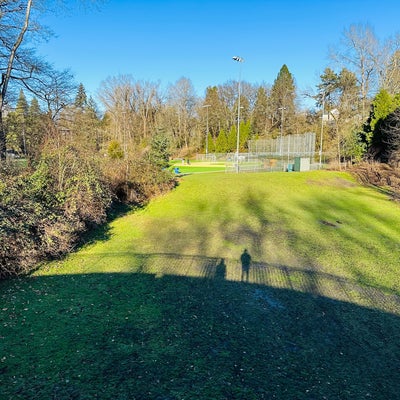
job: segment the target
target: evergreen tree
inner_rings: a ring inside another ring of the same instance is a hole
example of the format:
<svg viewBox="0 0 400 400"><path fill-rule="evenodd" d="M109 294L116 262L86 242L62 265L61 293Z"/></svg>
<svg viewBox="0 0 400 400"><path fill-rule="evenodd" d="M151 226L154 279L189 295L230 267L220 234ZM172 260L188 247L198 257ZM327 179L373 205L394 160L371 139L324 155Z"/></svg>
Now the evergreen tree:
<svg viewBox="0 0 400 400"><path fill-rule="evenodd" d="M386 89L381 89L375 97L372 103L372 109L370 119L370 127L373 132L375 127L379 121L385 118L398 107L400 106L400 100L398 96L391 96Z"/></svg>
<svg viewBox="0 0 400 400"><path fill-rule="evenodd" d="M240 150L243 151L247 149L248 147L248 142L251 138L251 125L250 121L244 122L243 120L240 125L240 141L239 139L240 145Z"/></svg>
<svg viewBox="0 0 400 400"><path fill-rule="evenodd" d="M87 102L87 111L92 114L92 116L98 119L99 117L99 113L98 108L96 103L92 97L93 96L90 96Z"/></svg>
<svg viewBox="0 0 400 400"><path fill-rule="evenodd" d="M221 129L215 143L216 151L218 153L226 153L228 150L228 143L227 136L225 130Z"/></svg>
<svg viewBox="0 0 400 400"><path fill-rule="evenodd" d="M79 85L76 97L75 96L74 106L81 109L85 109L88 105L88 101L85 89L83 84L81 82L80 85Z"/></svg>
<svg viewBox="0 0 400 400"><path fill-rule="evenodd" d="M214 139L209 131L208 136L208 152L211 153L215 152L216 151Z"/></svg>
<svg viewBox="0 0 400 400"><path fill-rule="evenodd" d="M44 116L40 108L37 98L33 98L30 103L28 113L27 134L26 136L27 154L30 160L37 159L40 153L40 148L43 138L43 134Z"/></svg>
<svg viewBox="0 0 400 400"><path fill-rule="evenodd" d="M217 138L218 133L221 128L221 122L224 117L224 105L219 96L218 88L214 86L215 87L209 87L206 89L206 93L204 101L204 105L209 105L208 110L209 131L213 138ZM204 107L202 110L203 115L202 120L205 121L205 115L207 111Z"/></svg>
<svg viewBox="0 0 400 400"><path fill-rule="evenodd" d="M284 64L281 68L277 76L271 89L271 103L272 111L276 116L276 121L278 126L283 129L285 133L290 133L288 130L293 121L296 110L295 104L296 94L296 89L293 76L289 71L288 67ZM282 108L285 111L282 113Z"/></svg>
<svg viewBox="0 0 400 400"><path fill-rule="evenodd" d="M98 116L97 107L92 97L79 104L84 104L84 108L75 106L80 102L75 102L74 106L66 107L60 114L58 125L59 130L67 134L71 138L78 148L88 153L92 152L95 153L99 150L103 142L100 126L101 126L101 122Z"/></svg>
<svg viewBox="0 0 400 400"><path fill-rule="evenodd" d="M367 124L364 128L366 138L366 142L369 147L368 152L370 156L379 160L388 161L391 150L388 146L387 133L390 128L389 122L395 121L395 118L388 118L393 112L400 107L400 95L391 96L385 89L381 89L372 102L370 116ZM398 123L396 120L396 126Z"/></svg>
<svg viewBox="0 0 400 400"><path fill-rule="evenodd" d="M152 164L161 169L168 168L169 164L169 159L171 155L169 149L170 144L167 135L162 131L157 132L152 138L151 143L151 147L148 156L149 156L149 160Z"/></svg>
<svg viewBox="0 0 400 400"><path fill-rule="evenodd" d="M358 97L359 90L356 77L354 73L343 67L338 76L338 87L340 94L339 110L342 116L346 118L350 119L356 115L359 109L359 95Z"/></svg>
<svg viewBox="0 0 400 400"><path fill-rule="evenodd" d="M258 135L262 137L266 136L270 128L270 114L268 108L268 98L266 90L264 87L260 87L257 92L256 100L252 116L252 124L254 132Z"/></svg>
<svg viewBox="0 0 400 400"><path fill-rule="evenodd" d="M26 153L26 137L27 125L28 109L29 107L24 93L21 88L15 110L8 115L7 120L7 142L10 148L19 153Z"/></svg>
<svg viewBox="0 0 400 400"><path fill-rule="evenodd" d="M400 164L400 107L398 107L386 117L379 122L379 139L374 135L374 139L375 151L374 158L379 161L384 163L388 163L398 168Z"/></svg>
<svg viewBox="0 0 400 400"><path fill-rule="evenodd" d="M28 103L26 99L25 95L22 89L21 88L19 95L19 96L16 107L16 111L22 116L26 117L28 113L28 107L29 109Z"/></svg>
<svg viewBox="0 0 400 400"><path fill-rule="evenodd" d="M236 152L237 144L237 130L236 126L232 126L227 136L227 151Z"/></svg>

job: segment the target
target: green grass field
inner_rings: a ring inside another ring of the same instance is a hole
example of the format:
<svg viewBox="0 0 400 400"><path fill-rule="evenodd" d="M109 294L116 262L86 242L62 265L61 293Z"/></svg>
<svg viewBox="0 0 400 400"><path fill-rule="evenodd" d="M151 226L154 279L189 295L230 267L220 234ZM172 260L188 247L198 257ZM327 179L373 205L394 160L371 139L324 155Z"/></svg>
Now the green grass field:
<svg viewBox="0 0 400 400"><path fill-rule="evenodd" d="M184 175L191 174L204 173L217 172L221 172L226 170L226 163L224 162L195 161L191 160L190 164L184 163L180 160L176 160L172 162L171 170L174 170L174 168L179 168L179 173Z"/></svg>
<svg viewBox="0 0 400 400"><path fill-rule="evenodd" d="M346 173L317 171L304 173L227 174L196 174L184 176L175 190L153 201L145 208L125 214L98 230L89 243L64 260L47 264L27 278L0 283L0 399L153 399L158 400L219 399L400 399L400 287L399 268L400 206L376 190L360 186ZM242 281L241 255L245 247L253 258L247 280Z"/></svg>

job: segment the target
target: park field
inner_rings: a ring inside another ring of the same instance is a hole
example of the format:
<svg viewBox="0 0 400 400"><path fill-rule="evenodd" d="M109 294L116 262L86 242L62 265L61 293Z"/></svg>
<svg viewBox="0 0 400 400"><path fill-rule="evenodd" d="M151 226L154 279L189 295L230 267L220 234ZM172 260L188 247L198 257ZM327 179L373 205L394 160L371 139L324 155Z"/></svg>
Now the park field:
<svg viewBox="0 0 400 400"><path fill-rule="evenodd" d="M221 399L400 399L400 281L399 268L400 206L377 189L359 185L348 173L327 171L300 172L192 174L179 178L179 185L171 192L154 200L146 207L121 214L96 231L84 246L64 259L45 264L28 277L0 283L0 399L153 399L158 400ZM245 248L250 255L251 263L248 276L242 274L241 255Z"/></svg>
<svg viewBox="0 0 400 400"><path fill-rule="evenodd" d="M176 171L177 174L183 175L203 173L218 172L224 172L227 167L225 162L221 162L201 161L191 160L189 164L184 160L174 160L172 163L171 168L170 166L171 171Z"/></svg>

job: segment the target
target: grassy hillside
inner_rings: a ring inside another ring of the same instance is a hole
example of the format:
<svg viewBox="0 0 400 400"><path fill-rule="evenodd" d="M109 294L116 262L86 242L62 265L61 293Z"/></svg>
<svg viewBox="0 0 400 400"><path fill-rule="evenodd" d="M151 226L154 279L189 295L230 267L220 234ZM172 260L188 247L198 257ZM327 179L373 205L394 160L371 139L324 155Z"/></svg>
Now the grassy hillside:
<svg viewBox="0 0 400 400"><path fill-rule="evenodd" d="M89 246L56 267L61 273L110 272L132 272L139 268L144 272L182 275L182 265L173 266L167 261L169 270L159 271L159 266L152 270L151 262L143 264L143 259L186 259L191 266L191 258L224 258L227 265L227 280L238 280L240 268L239 257L244 248L248 249L254 262L271 267L284 267L329 274L367 285L398 293L400 280L398 269L399 256L400 218L399 206L376 191L359 186L346 174L331 172L311 172L313 173L227 174L195 175L185 177L175 191L153 202L146 208L114 221L109 227L105 240ZM202 276L201 272L195 270L188 272L194 276Z"/></svg>
<svg viewBox="0 0 400 400"><path fill-rule="evenodd" d="M0 399L280 399L399 399L400 387L398 380L400 312L399 257L400 207L378 191L359 186L345 173L319 171L310 173L206 174L185 176L175 190L146 207L117 219L98 232L93 242L62 261L48 264L26 279L1 283L0 338ZM243 283L240 257L245 247L252 257L248 280Z"/></svg>

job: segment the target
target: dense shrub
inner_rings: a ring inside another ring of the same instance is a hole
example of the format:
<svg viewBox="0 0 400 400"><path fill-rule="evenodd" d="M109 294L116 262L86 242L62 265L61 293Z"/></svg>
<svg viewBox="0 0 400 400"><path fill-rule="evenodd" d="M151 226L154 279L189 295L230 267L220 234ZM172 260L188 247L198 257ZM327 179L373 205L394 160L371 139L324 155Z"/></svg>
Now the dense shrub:
<svg viewBox="0 0 400 400"><path fill-rule="evenodd" d="M143 205L151 198L171 189L175 186L175 178L169 170L162 170L145 159L138 157L129 161L123 160L110 160L104 167L105 169L104 174L107 178L111 190L118 200L124 203L136 205Z"/></svg>
<svg viewBox="0 0 400 400"><path fill-rule="evenodd" d="M113 199L128 204L143 205L151 198L172 188L176 184L173 175L167 169L163 170L144 155L135 157L130 160L106 158L100 161L83 154L75 147L68 145L60 147L47 147L34 169L16 169L16 164L1 164L0 179L0 278L29 272L39 261L51 257L57 257L70 252L79 241L83 232L105 221L109 207Z"/></svg>
<svg viewBox="0 0 400 400"><path fill-rule="evenodd" d="M0 277L8 276L26 272L40 259L40 255L42 251L42 236L40 233L40 226L43 221L51 221L56 218L56 214L52 212L52 201L47 201L49 196L45 199L40 199L39 188L32 185L29 175L25 174L16 175L9 175L7 169L3 169L1 176L0 199Z"/></svg>
<svg viewBox="0 0 400 400"><path fill-rule="evenodd" d="M119 157L114 156L115 152L110 153L110 147L115 148L119 148L115 141L111 142L108 153L109 157L108 161L104 165L104 175L107 176L111 190L115 194L119 201L130 204L141 205L145 204L151 198L170 189L175 186L175 179L172 173L168 170L170 154L169 149L169 141L166 135L162 131L158 131L153 137L148 147L145 151L133 153L127 153L125 158L123 152Z"/></svg>
<svg viewBox="0 0 400 400"><path fill-rule="evenodd" d="M111 193L109 188L103 181L96 164L83 159L75 149L66 147L60 151L45 153L42 157L35 170L9 174L7 168L1 172L0 202L0 278L27 272L39 261L45 258L62 255L71 250L78 240L81 233L93 225L103 222L106 217L106 212L111 202Z"/></svg>
<svg viewBox="0 0 400 400"><path fill-rule="evenodd" d="M106 211L111 202L111 192L102 174L99 162L93 159L86 158L85 155L81 154L72 147L67 147L63 149L45 154L42 158L36 173L44 178L48 185L53 187L47 187L47 192L53 192L62 207L64 216L71 220L77 220L81 221L87 225L92 223L97 224L102 222L106 216Z"/></svg>

